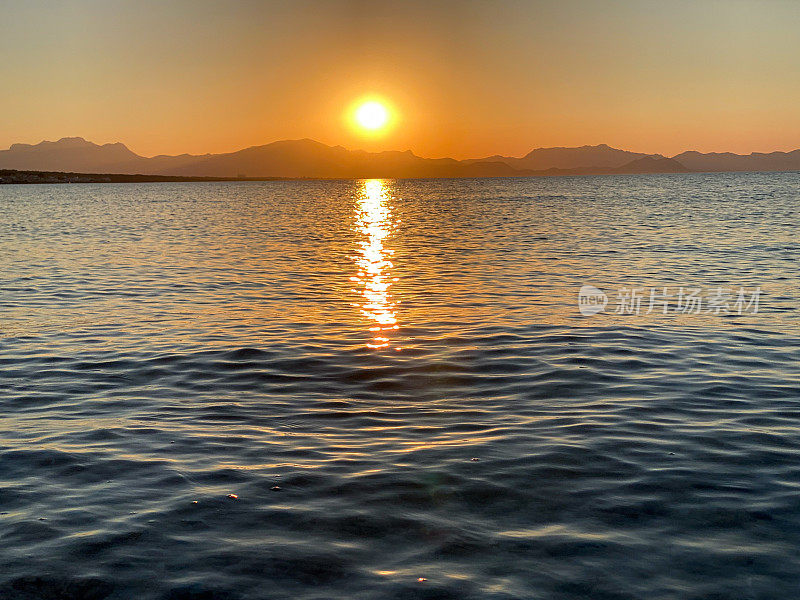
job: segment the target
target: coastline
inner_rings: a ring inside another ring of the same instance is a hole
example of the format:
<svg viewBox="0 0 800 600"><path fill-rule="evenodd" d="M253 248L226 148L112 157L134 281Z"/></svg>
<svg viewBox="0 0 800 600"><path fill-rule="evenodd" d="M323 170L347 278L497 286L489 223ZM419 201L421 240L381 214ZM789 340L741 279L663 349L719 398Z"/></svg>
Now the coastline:
<svg viewBox="0 0 800 600"><path fill-rule="evenodd" d="M176 176L166 175L91 173L44 171L0 170L0 185L41 184L115 183L175 183L289 181L329 181L373 179L410 180L461 179L529 179L592 176L668 175L732 174L737 173L792 173L800 171L793 169L786 170L750 171L737 170L721 171L691 171L663 172L657 171L627 172L599 169L551 170L545 173L509 175L417 177L377 176L349 177L280 177L275 176L251 177Z"/></svg>
<svg viewBox="0 0 800 600"><path fill-rule="evenodd" d="M179 176L135 174L109 174L45 171L0 170L0 184L42 184L65 183L136 183L159 182L213 182L236 181L283 181L297 178L271 177L223 177Z"/></svg>

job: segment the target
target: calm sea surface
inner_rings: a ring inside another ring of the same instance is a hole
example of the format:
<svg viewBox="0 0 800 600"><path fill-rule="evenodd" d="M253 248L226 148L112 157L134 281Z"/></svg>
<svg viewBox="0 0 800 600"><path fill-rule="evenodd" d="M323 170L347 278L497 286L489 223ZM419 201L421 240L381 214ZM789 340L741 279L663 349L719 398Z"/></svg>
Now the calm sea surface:
<svg viewBox="0 0 800 600"><path fill-rule="evenodd" d="M800 174L780 173L510 179L4 186L0 195L0 598L97 600L324 599L763 599L800 597L800 240ZM584 317L577 296L585 284L607 294L605 311Z"/></svg>

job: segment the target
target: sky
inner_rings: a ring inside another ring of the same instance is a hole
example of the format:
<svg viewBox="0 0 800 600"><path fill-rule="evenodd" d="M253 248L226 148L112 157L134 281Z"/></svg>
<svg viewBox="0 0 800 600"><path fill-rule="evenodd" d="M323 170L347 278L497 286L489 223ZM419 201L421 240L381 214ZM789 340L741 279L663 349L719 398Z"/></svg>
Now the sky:
<svg viewBox="0 0 800 600"><path fill-rule="evenodd" d="M411 150L422 156L482 157L496 154L520 156L537 147L605 144L630 150L673 155L685 150L745 152L800 149L800 2L793 0L705 0L413 1L384 1L117 0L0 0L0 148L76 135L98 143L121 141L140 155L225 152L282 139L312 138L327 144L371 150ZM379 98L393 113L392 126L380 135L366 135L350 124L347 111L361 98Z"/></svg>

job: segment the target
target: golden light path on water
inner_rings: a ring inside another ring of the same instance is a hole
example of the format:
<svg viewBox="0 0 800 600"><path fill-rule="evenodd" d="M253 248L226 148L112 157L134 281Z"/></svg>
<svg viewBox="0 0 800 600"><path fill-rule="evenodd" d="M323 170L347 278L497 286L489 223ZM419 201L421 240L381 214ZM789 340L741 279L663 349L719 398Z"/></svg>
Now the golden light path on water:
<svg viewBox="0 0 800 600"><path fill-rule="evenodd" d="M397 303L392 298L390 287L397 279L391 276L393 266L391 259L394 251L386 247L386 239L391 233L396 224L392 217L390 188L388 182L373 179L363 181L358 192L356 208L356 228L361 237L359 241L359 252L354 258L358 270L355 276L349 278L358 285L354 290L360 297L359 302L353 303L369 321L373 339L367 345L372 348L387 348L390 344L389 332L399 328L395 307Z"/></svg>

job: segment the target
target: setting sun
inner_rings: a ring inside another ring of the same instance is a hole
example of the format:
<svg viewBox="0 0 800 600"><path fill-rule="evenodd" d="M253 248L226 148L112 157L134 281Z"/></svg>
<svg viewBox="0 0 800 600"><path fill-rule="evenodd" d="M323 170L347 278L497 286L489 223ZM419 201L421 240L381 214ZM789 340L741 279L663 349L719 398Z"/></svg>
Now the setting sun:
<svg viewBox="0 0 800 600"><path fill-rule="evenodd" d="M389 120L389 112L385 105L377 101L371 100L360 104L356 109L354 115L355 121L360 128L372 132L376 132L386 127Z"/></svg>

